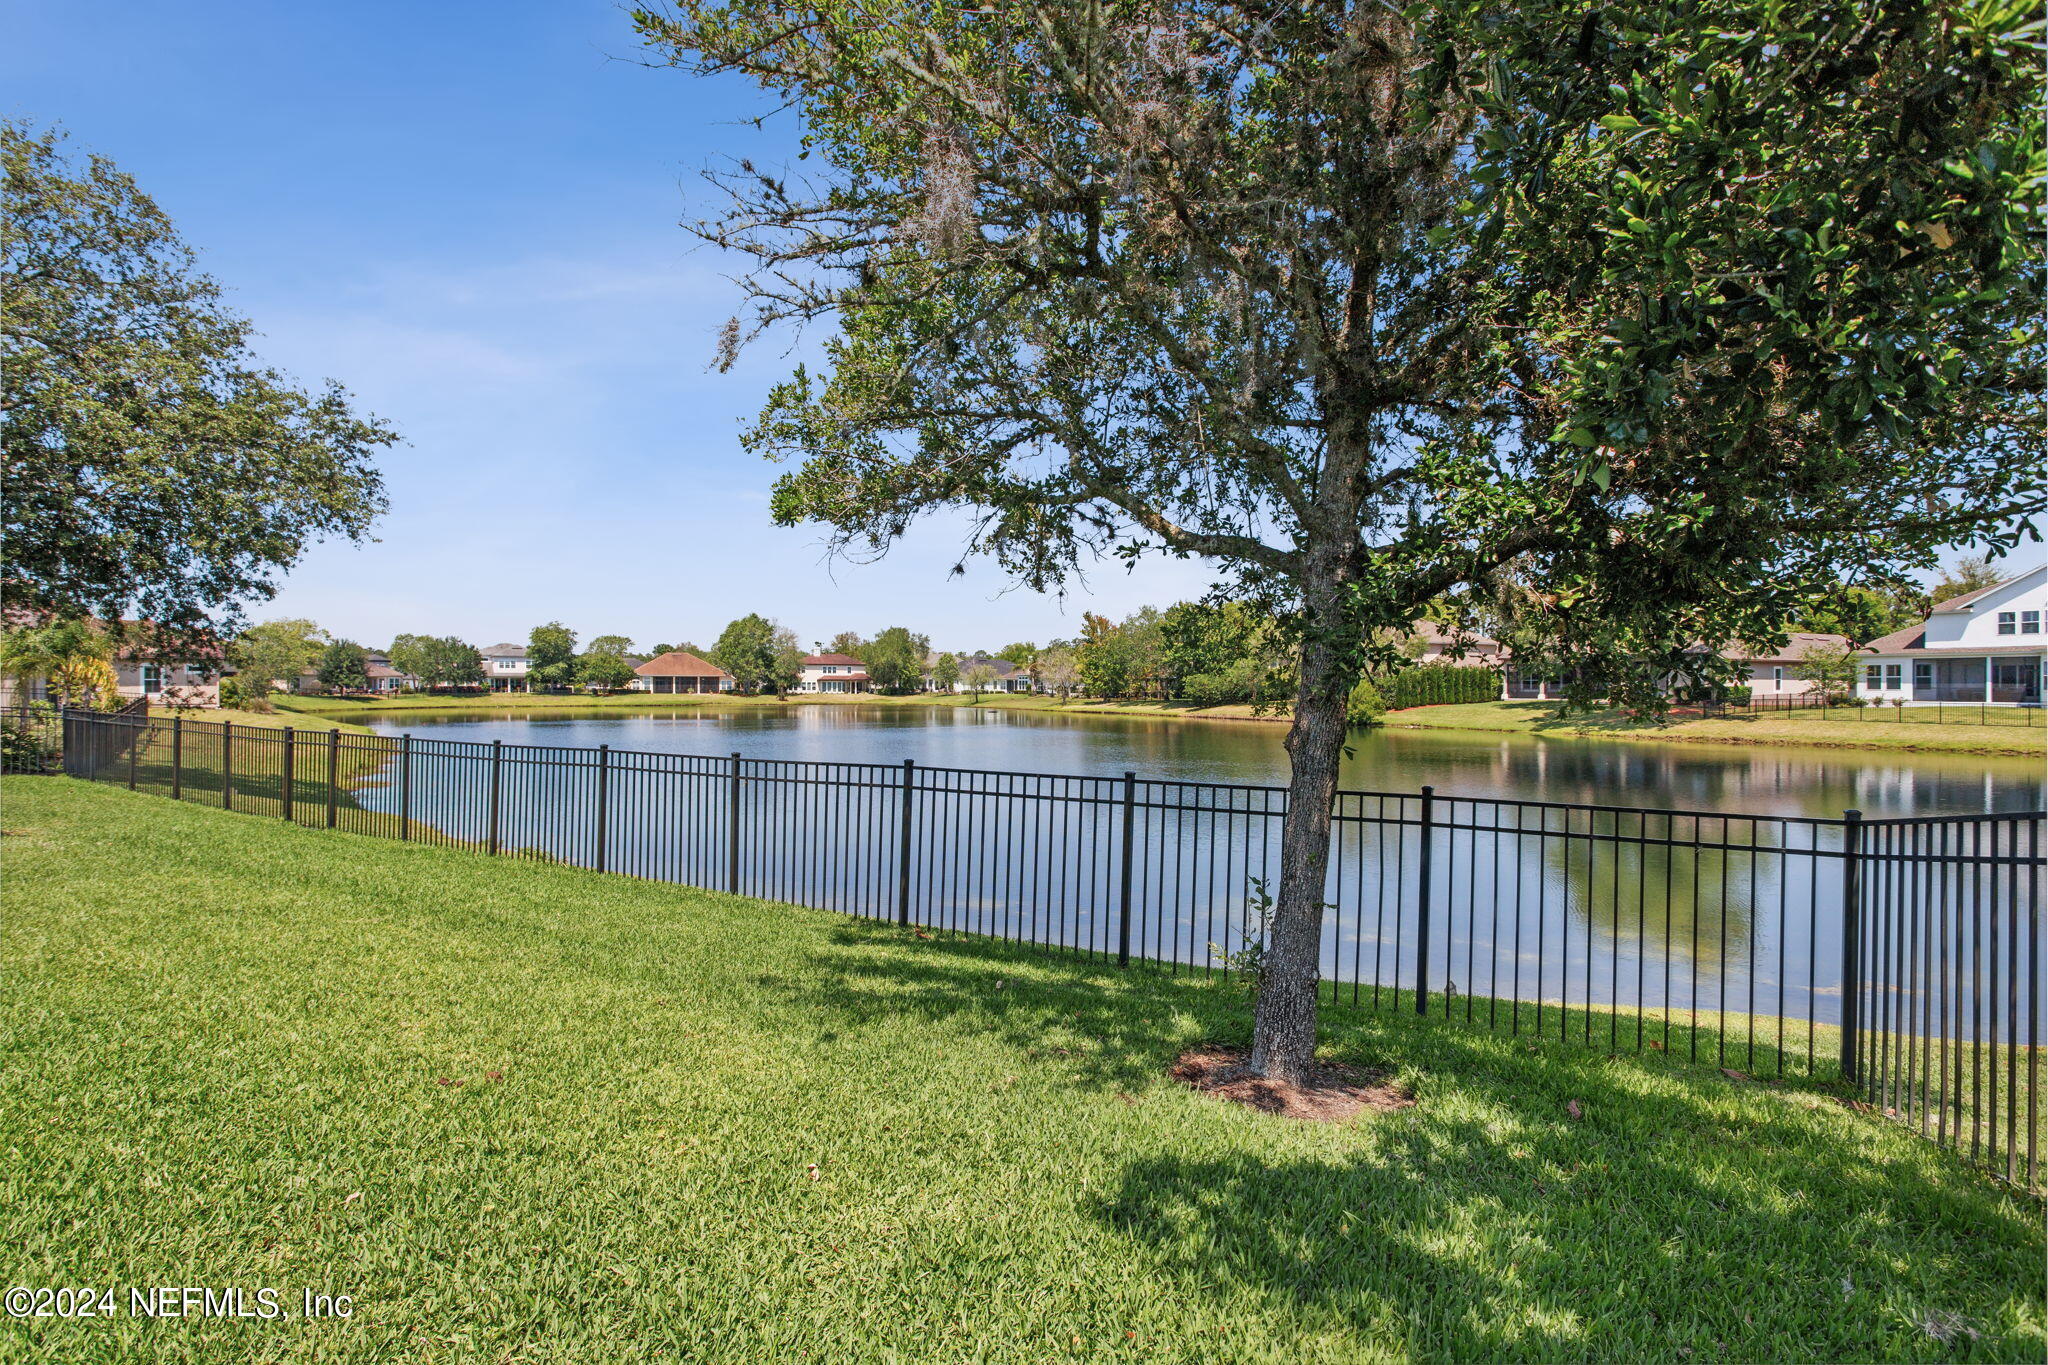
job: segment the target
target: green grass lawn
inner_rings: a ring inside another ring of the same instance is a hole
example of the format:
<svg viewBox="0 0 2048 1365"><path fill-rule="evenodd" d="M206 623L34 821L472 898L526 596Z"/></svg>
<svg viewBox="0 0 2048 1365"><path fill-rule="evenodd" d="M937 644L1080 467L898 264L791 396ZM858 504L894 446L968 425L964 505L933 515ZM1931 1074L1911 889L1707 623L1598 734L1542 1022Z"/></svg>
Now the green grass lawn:
<svg viewBox="0 0 2048 1365"><path fill-rule="evenodd" d="M0 1069L0 1224L9 1285L244 1285L353 1295L350 1321L5 1322L5 1359L426 1361L795 1360L2039 1360L2043 1350L2041 1205L1997 1188L1911 1134L1807 1091L1734 1081L1660 1057L1622 1059L1401 1016L1328 1011L1330 1055L1395 1071L1419 1103L1343 1127L1303 1126L1230 1108L1178 1088L1162 1070L1190 1042L1245 1036L1243 1005L1223 987L707 893L321 831L53 778L6 779L5 1067Z"/></svg>
<svg viewBox="0 0 2048 1365"><path fill-rule="evenodd" d="M1383 722L1390 727L1524 733L1621 739L1905 749L1948 752L2039 756L2048 751L2048 728L2040 714L2011 709L1990 712L1984 724L1975 710L1956 708L1944 719L1932 708L1815 709L1706 719L1676 719L1661 725L1631 721L1616 711L1561 717L1557 702L1517 701L1426 706L1387 713Z"/></svg>
<svg viewBox="0 0 2048 1365"><path fill-rule="evenodd" d="M253 726L325 731L331 729L355 731L365 728L352 723L345 712L280 706L269 712L254 712L236 708L194 709L176 710L159 706L151 706L151 719L167 722L177 715L189 721L212 724L231 723L237 726Z"/></svg>

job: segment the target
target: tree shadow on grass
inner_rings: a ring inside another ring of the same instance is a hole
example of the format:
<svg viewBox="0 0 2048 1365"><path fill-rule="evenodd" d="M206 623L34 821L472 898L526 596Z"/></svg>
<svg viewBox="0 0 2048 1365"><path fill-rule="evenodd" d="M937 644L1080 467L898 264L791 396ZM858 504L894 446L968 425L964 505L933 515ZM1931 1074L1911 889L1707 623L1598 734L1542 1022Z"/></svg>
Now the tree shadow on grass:
<svg viewBox="0 0 2048 1365"><path fill-rule="evenodd" d="M1846 1114L1818 1120L1792 1096L1730 1107L1731 1083L1581 1056L1516 1059L1446 1026L1381 1037L1421 1061L1416 1110L1364 1117L1319 1156L1250 1143L1234 1153L1151 1151L1132 1160L1093 1212L1104 1224L1145 1247L1173 1279L1245 1292L1424 1359L1998 1359L2039 1356L2039 1339L1999 1339L2038 1296L2039 1234L2031 1207L1944 1161L1871 1160ZM1332 1051L1346 1052L1348 1030L1338 1030Z"/></svg>
<svg viewBox="0 0 2048 1365"><path fill-rule="evenodd" d="M1409 1355L1453 1359L2000 1358L2028 1348L1997 1334L2024 1313L2041 1252L2024 1207L1984 1180L1814 1093L1760 1085L1663 1057L1627 1058L1493 1034L1460 1021L1326 1008L1325 1053L1343 1061L1394 1068L1417 1092L1416 1109L1363 1117L1309 1155L1273 1127L1294 1121L1241 1113L1182 1152L1141 1143L1111 1189L1083 1209L1148 1252L1166 1293L1249 1295ZM1074 1086L1127 1093L1170 1086L1164 1068L1193 1040L1244 1041L1250 1012L1230 989L1149 966L1048 958L1041 949L971 940L927 940L884 926L847 925L819 957L815 998L831 1026L890 1026L906 1019L995 1038L1058 1069ZM1945 1344L1927 1324L1962 1323Z"/></svg>
<svg viewBox="0 0 2048 1365"><path fill-rule="evenodd" d="M1122 1089L1157 1080L1181 1049L1202 1042L1247 1045L1251 1035L1251 1003L1233 979L1142 960L1120 970L1109 957L854 920L834 927L829 938L833 951L818 956L808 999L849 1025L884 1026L907 1017L989 1033L1030 1052L1067 1058L1081 1080ZM1832 1095L1842 1090L1829 1072L1807 1078L1804 1036L1789 1036L1782 1056L1765 1028L1753 1048L1720 1057L1712 1015L1692 1026L1682 1016L1646 1020L1647 1052L1634 1048L1635 1016L1616 1021L1605 1008L1568 1010L1460 997L1447 1005L1440 996L1428 1021L1414 1016L1411 992L1386 987L1379 1007L1352 1002L1352 990L1326 987L1321 1018L1325 1050L1376 1068L1398 1060L1416 1029L1428 1038L1464 1038L1491 1056L1544 1057L1538 1066L1603 1064L1617 1053L1633 1053L1635 1065L1708 1077L1720 1063L1753 1068L1757 1076L1783 1074L1785 1087Z"/></svg>

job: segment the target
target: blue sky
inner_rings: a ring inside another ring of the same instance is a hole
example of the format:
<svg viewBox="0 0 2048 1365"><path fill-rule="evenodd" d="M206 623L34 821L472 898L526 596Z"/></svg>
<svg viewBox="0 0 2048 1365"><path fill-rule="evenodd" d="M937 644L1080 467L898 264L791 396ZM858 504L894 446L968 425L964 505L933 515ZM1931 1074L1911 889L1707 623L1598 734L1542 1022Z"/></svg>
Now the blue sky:
<svg viewBox="0 0 2048 1365"><path fill-rule="evenodd" d="M905 623L956 649L1075 634L1083 607L1115 614L1200 593L1209 577L1199 564L1101 565L1063 601L1015 589L986 564L954 579L959 524L930 522L877 565L827 564L817 530L772 527L765 503L774 468L738 448L738 431L791 361L785 348L762 345L726 376L708 369L716 331L739 299L724 263L676 225L710 209L696 171L725 155L784 161L794 134L787 121L760 131L741 122L767 107L751 87L642 66L623 10L605 0L387 0L54 4L0 0L11 41L0 54L0 110L67 127L77 145L109 154L157 198L260 331L259 353L305 381L335 377L407 438L382 461L393 505L373 545L317 547L256 616L302 615L373 645L401 632L453 633L485 645L559 618L583 634L708 645L726 620L748 610L778 617L807 641Z"/></svg>
<svg viewBox="0 0 2048 1365"><path fill-rule="evenodd" d="M381 460L393 504L372 545L317 547L255 616L301 615L375 645L400 632L454 633L485 645L559 618L583 634L708 645L728 618L749 610L780 618L807 641L906 623L945 647L980 648L1077 633L1083 607L1115 613L1200 592L1208 578L1194 563L1099 567L1065 602L1014 588L989 565L954 579L958 524L932 523L875 566L824 562L818 530L774 528L765 501L775 467L739 448L737 433L790 362L784 346L761 346L728 375L708 369L716 332L739 298L722 262L676 225L710 207L695 173L725 154L780 162L794 139L789 123L760 132L739 122L766 107L751 87L640 66L625 12L604 0L255 2L7 4L0 109L66 127L76 146L109 154L156 197L260 331L259 354L305 381L335 377L407 438Z"/></svg>

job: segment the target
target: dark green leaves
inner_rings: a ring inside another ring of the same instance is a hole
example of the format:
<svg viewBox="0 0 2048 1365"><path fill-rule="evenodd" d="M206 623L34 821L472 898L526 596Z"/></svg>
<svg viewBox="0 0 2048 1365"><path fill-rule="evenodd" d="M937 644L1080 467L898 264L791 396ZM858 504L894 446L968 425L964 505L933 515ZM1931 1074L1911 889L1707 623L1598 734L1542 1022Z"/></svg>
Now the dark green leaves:
<svg viewBox="0 0 2048 1365"><path fill-rule="evenodd" d="M397 439L385 423L359 415L339 386L304 390L261 364L245 347L251 325L222 306L218 285L195 269L192 254L156 205L104 157L67 165L55 134L35 134L11 124L0 129L5 166L4 278L9 323L0 345L5 404L6 592L13 607L71 615L144 616L173 632L234 624L244 603L267 596L309 543L328 536L362 539L384 504L373 455Z"/></svg>

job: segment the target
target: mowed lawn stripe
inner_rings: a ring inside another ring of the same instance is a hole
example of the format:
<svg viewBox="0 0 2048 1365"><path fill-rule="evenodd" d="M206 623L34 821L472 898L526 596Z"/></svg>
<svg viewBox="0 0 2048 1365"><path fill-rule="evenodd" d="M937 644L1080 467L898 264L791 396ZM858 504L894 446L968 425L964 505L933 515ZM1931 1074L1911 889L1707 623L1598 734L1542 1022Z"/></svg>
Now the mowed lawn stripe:
<svg viewBox="0 0 2048 1365"><path fill-rule="evenodd" d="M1735 1082L1661 1058L1621 1059L1395 1015L1327 1011L1331 1055L1393 1070L1420 1103L1342 1127L1298 1125L1229 1108L1180 1089L1163 1070L1191 1042L1243 1040L1244 1002L1221 985L883 926L689 889L314 830L56 779L5 781L5 1056L0 1073L0 1219L10 1284L266 1286L353 1295L348 1321L8 1322L0 1331L6 1359L909 1360L2034 1359L2042 1353L2040 1205L2003 1192L1914 1136L1800 1089Z"/></svg>

